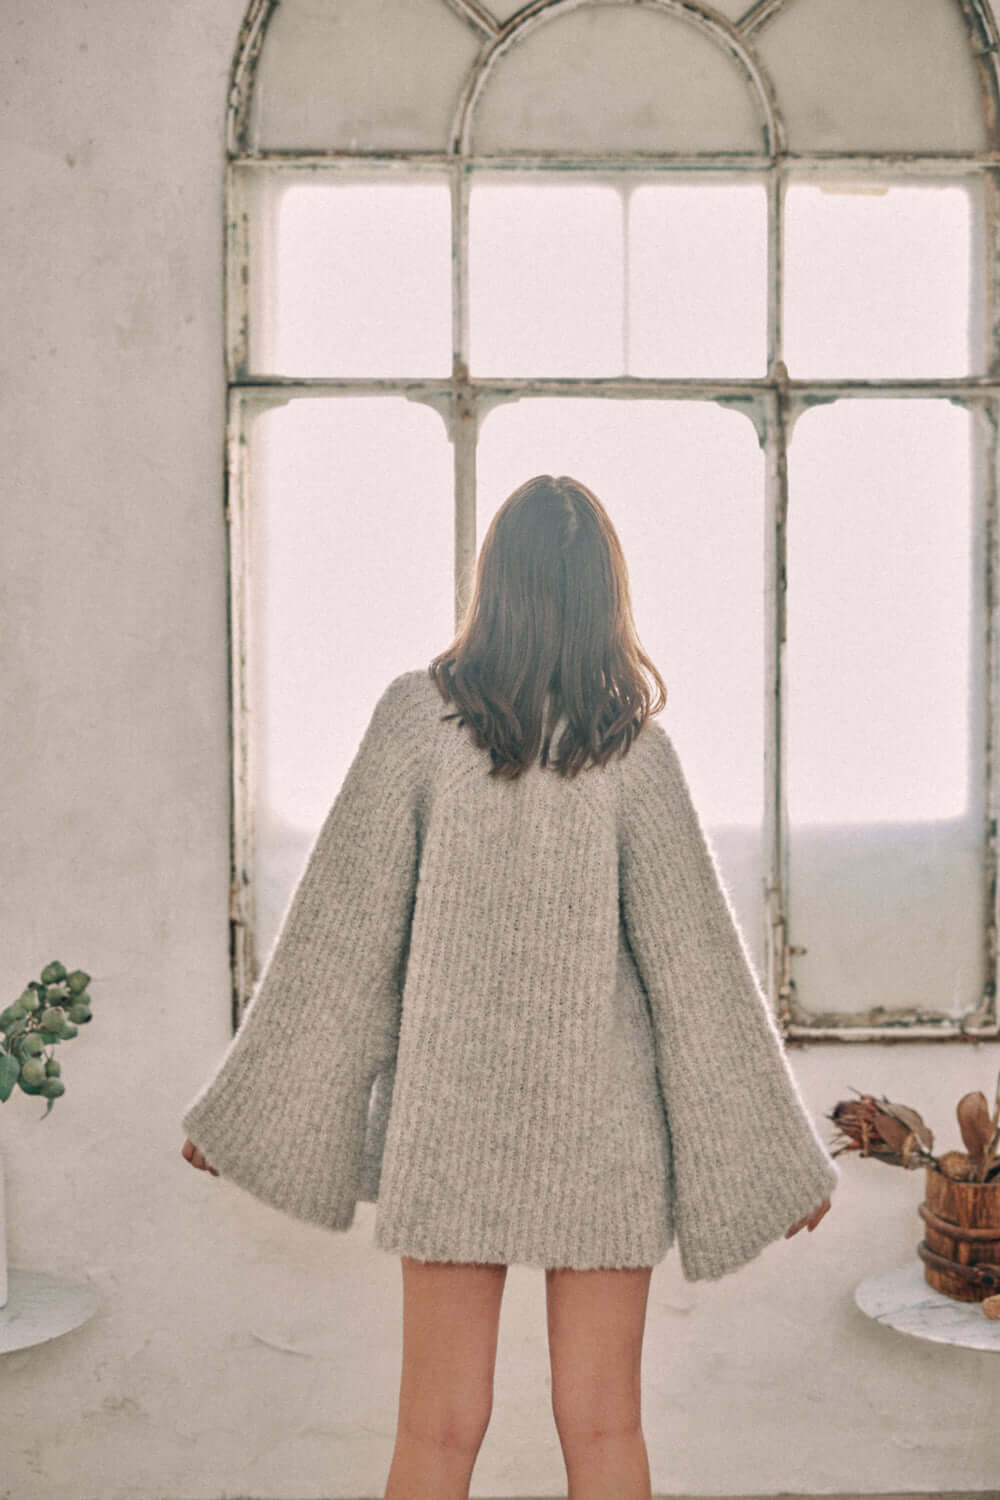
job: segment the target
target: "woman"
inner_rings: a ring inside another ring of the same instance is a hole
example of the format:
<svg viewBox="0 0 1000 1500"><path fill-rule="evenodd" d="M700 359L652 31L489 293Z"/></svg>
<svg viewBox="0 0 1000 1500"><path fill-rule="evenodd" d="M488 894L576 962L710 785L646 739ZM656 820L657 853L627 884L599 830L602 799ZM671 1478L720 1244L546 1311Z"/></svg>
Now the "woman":
<svg viewBox="0 0 1000 1500"><path fill-rule="evenodd" d="M357 1200L377 1202L375 1243L401 1257L404 1302L399 1421L385 1500L465 1498L491 1412L499 1310L509 1263L545 1267L553 1408L573 1500L648 1500L652 1490L640 1418L640 1362L650 1273L676 1239L687 1279L715 1279L745 1264L776 1239L820 1222L840 1174L806 1111L667 733L650 717L666 704L665 685L636 638L621 544L601 503L580 482L541 475L520 486L499 509L479 551L473 596L457 638L428 668L403 673L386 687L313 849L238 1034L184 1117L186 1159L295 1216L342 1232L352 1225Z"/></svg>

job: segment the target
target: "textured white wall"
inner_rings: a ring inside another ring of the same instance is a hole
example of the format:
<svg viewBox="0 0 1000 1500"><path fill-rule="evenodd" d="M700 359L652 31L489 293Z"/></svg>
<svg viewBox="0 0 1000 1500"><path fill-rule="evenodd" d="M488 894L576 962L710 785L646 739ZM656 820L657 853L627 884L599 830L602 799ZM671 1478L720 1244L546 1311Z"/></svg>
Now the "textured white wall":
<svg viewBox="0 0 1000 1500"><path fill-rule="evenodd" d="M43 1124L40 1106L19 1094L2 1108L12 1264L87 1278L101 1294L101 1313L75 1333L3 1360L1 1500L199 1500L204 1497L378 1496L391 1458L398 1375L400 1295L398 1262L371 1247L373 1206L363 1204L352 1232L338 1237L288 1220L181 1160L179 1113L229 1038L227 952L228 812L225 534L222 507L221 205L226 77L244 0L62 0L43 6L8 0L3 16L5 336L2 341L5 649L2 656L5 977L9 997L52 956L92 972L96 1021L63 1051L67 1093ZM989 1355L917 1342L870 1323L852 1305L856 1280L913 1256L923 1179L853 1160L822 1228L770 1247L751 1268L714 1286L685 1284L673 1252L654 1274L645 1347L645 1421L656 1492L713 1494L997 1488L996 1366ZM503 1309L494 1420L475 1473L475 1495L559 1495L566 1491L549 1408L542 1272L513 1268ZM792 1057L811 1107L822 1114L854 1084L917 1105L947 1144L958 1144L952 1106L963 1090L993 1085L997 1047L815 1047Z"/></svg>

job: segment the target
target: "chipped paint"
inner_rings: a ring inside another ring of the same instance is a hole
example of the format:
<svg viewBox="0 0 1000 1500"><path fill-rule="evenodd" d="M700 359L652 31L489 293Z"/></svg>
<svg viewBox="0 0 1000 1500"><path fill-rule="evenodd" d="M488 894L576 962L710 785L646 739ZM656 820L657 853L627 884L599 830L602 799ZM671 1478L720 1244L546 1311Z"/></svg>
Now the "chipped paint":
<svg viewBox="0 0 1000 1500"><path fill-rule="evenodd" d="M334 173L338 171L358 173L359 169L374 176L404 170L409 174L447 170L460 160L465 169L496 172L544 170L593 175L610 182L631 173L643 176L695 171L720 175L739 171L765 173L780 164L818 177L877 176L889 170L902 177L966 176L977 169L1000 165L1000 151L913 153L900 150L844 153L837 151L801 153L787 150L775 155L750 152L695 152L661 155L650 153L569 156L555 151L457 155L447 152L393 150L368 153L330 150L327 154L306 149L276 148L241 152L231 157L230 166L240 170L275 168Z"/></svg>
<svg viewBox="0 0 1000 1500"><path fill-rule="evenodd" d="M984 0L955 0L969 29L970 43L977 70L983 114L990 140L996 145L998 122L998 96L1000 92L1000 78L998 54L1000 39L990 5Z"/></svg>
<svg viewBox="0 0 1000 1500"><path fill-rule="evenodd" d="M225 269L225 313L227 369L230 383L243 379L249 371L249 275L250 253L249 216L247 202L247 185L243 174L228 171L226 175L224 203L226 264Z"/></svg>
<svg viewBox="0 0 1000 1500"><path fill-rule="evenodd" d="M251 0L238 37L230 78L227 117L227 150L230 157L249 148L250 117L257 66L268 27L280 0Z"/></svg>
<svg viewBox="0 0 1000 1500"><path fill-rule="evenodd" d="M700 378L663 379L654 377L462 377L462 387L493 401L539 395L580 396L607 394L610 398L635 399L664 398L722 400L736 405L749 404L754 396L763 396L777 388L778 376L729 380ZM832 379L811 381L783 379L783 387L787 389L790 415L796 417L806 408L842 397L920 399L937 396L977 406L1000 394L1000 375L939 379ZM454 377L428 378L382 377L290 377L271 375L248 375L233 386L249 392L286 392L290 397L325 391L341 395L402 394L411 399L432 398L453 388Z"/></svg>
<svg viewBox="0 0 1000 1500"><path fill-rule="evenodd" d="M253 794L253 741L249 731L251 719L250 672L248 662L250 563L251 559L248 430L251 412L247 398L235 391L230 393L226 443L225 510L227 524L230 638L230 730L233 753L233 776L231 784L231 833L230 944L233 1025L236 1030L250 996L256 972L253 874L255 870L256 822Z"/></svg>
<svg viewBox="0 0 1000 1500"><path fill-rule="evenodd" d="M984 934L986 983L980 1015L974 1018L976 1024L992 1028L991 1034L998 1034L997 993L998 935L1000 928L1000 912L998 824L1000 820L1000 768L997 764L997 751L1000 740L1000 591L998 587L997 570L1000 553L1000 517L998 513L1000 445L1000 401L979 409L979 421L988 424L983 454L983 476L984 594L981 624L983 631L983 670L987 697L984 728L985 794L984 866L986 925Z"/></svg>

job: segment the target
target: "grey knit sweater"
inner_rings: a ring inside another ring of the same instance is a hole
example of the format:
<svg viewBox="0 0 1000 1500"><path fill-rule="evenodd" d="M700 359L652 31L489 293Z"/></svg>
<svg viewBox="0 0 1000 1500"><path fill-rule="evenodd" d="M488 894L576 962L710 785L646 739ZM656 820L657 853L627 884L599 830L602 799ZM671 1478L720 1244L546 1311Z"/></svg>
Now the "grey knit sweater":
<svg viewBox="0 0 1000 1500"><path fill-rule="evenodd" d="M488 777L489 755L453 720L425 669L400 674L386 687L314 845L238 1032L183 1118L184 1130L222 1177L290 1215L342 1232L352 1226L357 1200L376 1202L375 1241L382 1249L425 1259L591 1268L656 1265L676 1240L687 1280L716 1279L747 1263L829 1195L841 1176L804 1105L667 732L650 719L626 754L567 780L536 762L516 781Z"/></svg>

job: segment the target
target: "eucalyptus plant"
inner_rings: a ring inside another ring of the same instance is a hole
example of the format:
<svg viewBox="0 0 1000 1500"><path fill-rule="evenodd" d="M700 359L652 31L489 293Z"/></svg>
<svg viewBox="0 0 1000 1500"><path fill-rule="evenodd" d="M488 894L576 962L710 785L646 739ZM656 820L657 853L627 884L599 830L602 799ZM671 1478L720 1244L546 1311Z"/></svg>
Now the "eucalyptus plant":
<svg viewBox="0 0 1000 1500"><path fill-rule="evenodd" d="M31 980L16 1001L0 1012L0 1102L8 1101L16 1084L25 1094L43 1096L48 1101L42 1119L50 1113L56 1099L65 1093L60 1061L54 1056L55 1045L78 1036L79 1026L91 1022L91 998L88 991L91 976L79 969L69 972L60 961L52 961L41 971L40 980Z"/></svg>

